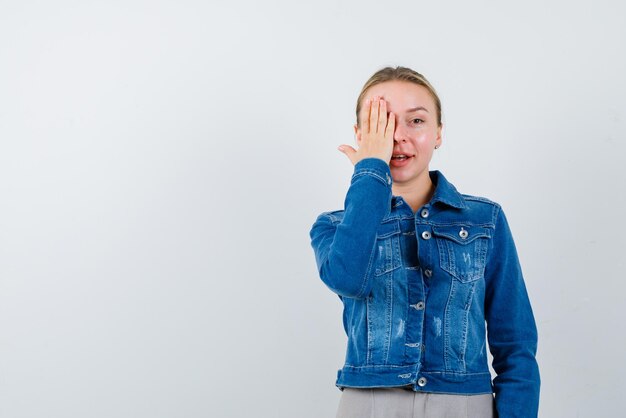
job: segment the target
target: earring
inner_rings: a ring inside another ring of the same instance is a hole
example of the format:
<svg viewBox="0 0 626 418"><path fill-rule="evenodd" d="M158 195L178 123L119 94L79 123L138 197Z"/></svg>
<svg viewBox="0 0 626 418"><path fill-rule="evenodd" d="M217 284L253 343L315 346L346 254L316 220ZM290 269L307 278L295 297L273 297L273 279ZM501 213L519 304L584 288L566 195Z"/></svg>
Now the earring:
<svg viewBox="0 0 626 418"><path fill-rule="evenodd" d="M437 145L433 148L438 149L440 145Z"/></svg>

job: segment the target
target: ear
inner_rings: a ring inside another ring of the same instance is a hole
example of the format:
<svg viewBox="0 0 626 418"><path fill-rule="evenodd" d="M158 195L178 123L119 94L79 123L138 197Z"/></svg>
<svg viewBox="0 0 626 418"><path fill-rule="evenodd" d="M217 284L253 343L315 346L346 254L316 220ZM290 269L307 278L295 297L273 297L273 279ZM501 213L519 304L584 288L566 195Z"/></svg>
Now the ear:
<svg viewBox="0 0 626 418"><path fill-rule="evenodd" d="M441 145L442 141L442 135L443 125L439 125L437 129L436 141L436 145L438 149Z"/></svg>
<svg viewBox="0 0 626 418"><path fill-rule="evenodd" d="M354 124L353 128L354 128L355 137L358 145L361 141L361 132L359 127L358 124Z"/></svg>

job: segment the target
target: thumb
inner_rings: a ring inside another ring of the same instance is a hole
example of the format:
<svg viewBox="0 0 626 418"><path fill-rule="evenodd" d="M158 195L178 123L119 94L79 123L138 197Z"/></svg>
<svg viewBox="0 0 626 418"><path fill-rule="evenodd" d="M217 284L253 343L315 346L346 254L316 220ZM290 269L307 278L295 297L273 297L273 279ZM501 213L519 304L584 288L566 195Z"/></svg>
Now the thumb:
<svg viewBox="0 0 626 418"><path fill-rule="evenodd" d="M339 145L338 150L340 151L346 155L349 158L353 165L356 165L357 160L356 158L356 154L357 152L352 146L343 144L345 145Z"/></svg>

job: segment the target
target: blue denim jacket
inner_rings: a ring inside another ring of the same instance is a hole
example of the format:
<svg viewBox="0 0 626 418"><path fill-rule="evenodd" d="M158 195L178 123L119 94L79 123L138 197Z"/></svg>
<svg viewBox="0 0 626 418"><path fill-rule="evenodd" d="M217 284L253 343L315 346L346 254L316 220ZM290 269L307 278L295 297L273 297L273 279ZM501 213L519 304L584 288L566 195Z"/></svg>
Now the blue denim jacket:
<svg viewBox="0 0 626 418"><path fill-rule="evenodd" d="M495 393L496 405L500 417L536 417L538 408L540 379L536 361L537 331L511 232L501 206L485 198L460 194L439 171L431 171L430 176L436 188L432 199L414 213L402 197L392 196L389 166L382 159L368 158L357 163L345 201L345 210L322 213L313 225L310 234L321 279L344 302L343 325L348 338L345 365L338 372L337 387L390 387L411 385L415 391L457 394ZM493 358L493 368L497 374L492 383L487 361L486 335Z"/></svg>

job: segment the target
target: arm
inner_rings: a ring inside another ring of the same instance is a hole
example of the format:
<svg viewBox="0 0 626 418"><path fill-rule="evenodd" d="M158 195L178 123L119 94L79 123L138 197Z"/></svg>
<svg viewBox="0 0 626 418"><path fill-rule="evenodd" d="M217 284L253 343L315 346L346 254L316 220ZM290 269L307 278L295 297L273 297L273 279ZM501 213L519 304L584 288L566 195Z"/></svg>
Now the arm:
<svg viewBox="0 0 626 418"><path fill-rule="evenodd" d="M355 150L346 144L338 148L345 154L355 166L350 186L344 204L345 210L343 220L340 222L329 214L320 215L311 230L310 234L320 276L326 285L340 296L359 298L368 297L372 284L369 277L375 252L377 229L385 215L390 209L392 180L388 164L393 152L393 137L395 129L395 115L391 112L387 113L387 102L378 96L366 99L361 127L354 126L359 149Z"/></svg>
<svg viewBox="0 0 626 418"><path fill-rule="evenodd" d="M535 357L537 346L537 330L516 250L510 229L503 211L497 206L495 233L491 241L490 256L485 272L486 286L485 311L488 330L489 347L493 357L493 367L497 375L493 381L497 408L500 418L519 417L537 417L539 398L540 379L538 367Z"/></svg>
<svg viewBox="0 0 626 418"><path fill-rule="evenodd" d="M310 231L311 241L315 254L320 277L325 284L338 295L357 298L367 297L371 289L370 271L376 248L376 232L382 220L390 210L391 196L391 179L389 167L383 160L376 158L366 158L356 164L349 189L345 201L345 211L343 219L340 223L327 213L320 214Z"/></svg>

